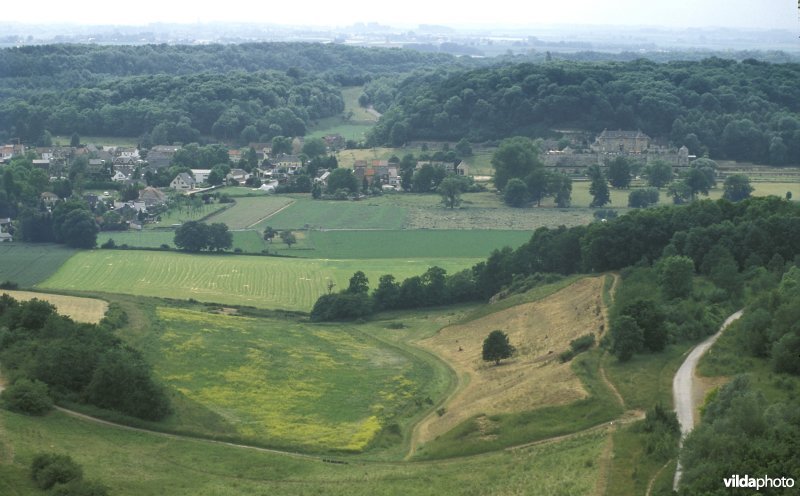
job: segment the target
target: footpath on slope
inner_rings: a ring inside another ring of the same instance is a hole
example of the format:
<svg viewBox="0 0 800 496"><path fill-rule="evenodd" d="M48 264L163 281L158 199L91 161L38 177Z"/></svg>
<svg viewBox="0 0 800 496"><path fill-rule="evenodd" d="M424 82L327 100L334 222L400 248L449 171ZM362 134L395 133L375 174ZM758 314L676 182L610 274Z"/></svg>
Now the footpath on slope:
<svg viewBox="0 0 800 496"><path fill-rule="evenodd" d="M694 427L695 423L694 414L695 407L694 398L694 391L695 385L694 380L696 367L699 360L705 353L717 340L728 326L742 316L743 310L739 310L728 317L716 333L695 347L691 351L675 375L673 382L673 400L681 431L681 447L684 439ZM679 460L677 466L672 488L677 491L682 475L682 468Z"/></svg>

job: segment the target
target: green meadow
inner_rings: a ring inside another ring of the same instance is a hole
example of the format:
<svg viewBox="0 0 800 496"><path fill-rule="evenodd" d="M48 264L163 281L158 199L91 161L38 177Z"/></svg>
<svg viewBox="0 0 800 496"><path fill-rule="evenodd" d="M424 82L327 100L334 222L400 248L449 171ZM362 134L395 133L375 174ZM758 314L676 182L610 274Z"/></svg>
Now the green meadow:
<svg viewBox="0 0 800 496"><path fill-rule="evenodd" d="M54 244L31 244L15 242L13 243L0 243L0 282L5 281L14 282L25 288L31 287L46 279L58 270L77 250Z"/></svg>
<svg viewBox="0 0 800 496"><path fill-rule="evenodd" d="M200 413L195 406L180 410L168 421L169 427L185 431L195 429L205 436L217 436L220 423L237 438L261 445L282 446L305 451L316 450L363 451L382 429L395 420L397 413L424 405L423 385L430 381L432 370L423 362L348 326L316 326L289 320L226 315L159 306L156 313L160 330L151 338L158 341L149 358L163 383L189 400L180 405L203 405ZM201 420L211 413L219 419L210 430Z"/></svg>
<svg viewBox="0 0 800 496"><path fill-rule="evenodd" d="M607 434L595 432L563 441L514 451L503 451L475 457L432 463L387 463L350 460L345 464L324 463L318 458L286 455L253 449L244 449L198 440L187 440L142 433L96 424L55 412L42 418L28 417L0 409L0 492L13 496L31 496L44 494L35 488L29 476L29 466L35 454L42 452L68 453L83 467L85 479L102 481L116 496L185 496L206 495L225 496L258 495L291 496L319 494L334 496L376 496L408 494L424 496L493 494L498 495L533 494L540 496L593 495L602 469L601 459L607 440Z"/></svg>
<svg viewBox="0 0 800 496"><path fill-rule="evenodd" d="M194 300L234 305L245 305L263 308L309 311L318 297L326 292L329 281L334 282L336 291L346 288L350 277L361 269L375 285L380 275L392 274L399 280L422 273L432 266L439 266L451 273L471 266L481 260L474 258L436 258L341 260L297 259L277 257L203 254L199 255L152 251L94 250L78 252L71 258L52 276L37 286L41 289L80 291L93 291Z"/></svg>

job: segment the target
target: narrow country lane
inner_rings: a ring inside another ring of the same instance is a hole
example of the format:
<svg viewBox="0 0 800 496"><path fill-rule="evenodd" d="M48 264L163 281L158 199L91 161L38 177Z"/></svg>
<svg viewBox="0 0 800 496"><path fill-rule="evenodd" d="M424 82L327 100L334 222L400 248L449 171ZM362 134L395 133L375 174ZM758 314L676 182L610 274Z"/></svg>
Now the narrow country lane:
<svg viewBox="0 0 800 496"><path fill-rule="evenodd" d="M694 428L694 412L695 408L693 390L694 392L694 379L696 367L699 360L716 341L727 327L742 316L743 310L739 310L727 318L718 331L713 335L700 344L694 347L675 375L673 382L673 400L681 431L681 444L686 436ZM682 473L682 468L679 461L678 463L672 488L677 491Z"/></svg>

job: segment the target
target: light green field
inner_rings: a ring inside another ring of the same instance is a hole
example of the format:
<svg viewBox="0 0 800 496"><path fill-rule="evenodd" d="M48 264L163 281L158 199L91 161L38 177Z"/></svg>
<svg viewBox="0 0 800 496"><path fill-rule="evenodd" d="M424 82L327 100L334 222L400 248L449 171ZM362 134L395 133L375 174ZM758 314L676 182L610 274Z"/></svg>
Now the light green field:
<svg viewBox="0 0 800 496"><path fill-rule="evenodd" d="M59 245L51 244L34 244L15 242L11 243L0 243L0 282L5 281L15 282L21 287L25 288L30 287L46 279L58 270L65 261L75 254L76 250Z"/></svg>
<svg viewBox="0 0 800 496"><path fill-rule="evenodd" d="M398 412L423 406L422 385L430 380L431 370L425 363L369 337L365 334L345 326L318 326L286 320L232 316L159 306L156 311L160 329L153 338L158 340L157 350L149 358L162 382L212 412L233 429L237 438L264 445L289 447L302 450L331 450L360 451L365 449L382 428L392 421ZM179 429L197 425L190 412L179 411L169 422ZM202 425L200 435L218 435L215 431L205 432Z"/></svg>
<svg viewBox="0 0 800 496"><path fill-rule="evenodd" d="M359 105L358 99L363 92L363 87L361 86L342 88L342 95L345 106L345 112L353 112L353 117L351 118L355 121L364 121L377 122L378 119L375 115Z"/></svg>
<svg viewBox="0 0 800 496"><path fill-rule="evenodd" d="M130 247L145 248L160 248L163 244L175 249L174 240L175 231L169 230L145 230L141 231L107 231L99 233L97 239L97 245L100 246L110 239L114 240L116 246L126 245ZM262 238L260 233L250 230L244 230L240 231L232 231L233 239L233 249L239 249L246 253L261 253L266 248L266 244Z"/></svg>
<svg viewBox="0 0 800 496"><path fill-rule="evenodd" d="M438 257L451 258L465 257L469 258L486 257L494 250L507 246L515 248L528 241L532 235L530 231L444 230L396 230L390 231L372 230L350 231L308 231L302 247L289 249L276 238L269 247L270 252L289 254L311 258L361 259L384 258L415 258Z"/></svg>
<svg viewBox="0 0 800 496"><path fill-rule="evenodd" d="M369 199L362 201L332 201L312 200L310 195L294 195L296 201L292 205L257 224L254 228L262 230L268 225L276 229L300 229L307 225L313 228L336 229L398 229L402 228L406 218L406 210L402 207L392 205L383 198Z"/></svg>
<svg viewBox="0 0 800 496"><path fill-rule="evenodd" d="M550 443L518 451L497 453L434 464L379 463L351 461L347 464L322 463L319 459L288 456L203 442L162 437L94 424L56 412L42 418L29 417L0 410L0 493L12 496L36 496L44 493L34 487L29 475L30 462L38 452L69 453L83 468L86 479L100 481L109 486L111 494L118 496L193 496L200 495L233 496L256 495L292 496L318 494L333 496L368 496L409 495L430 496L475 494L553 496L587 496L593 494L602 469L601 459L607 435L594 433L557 443Z"/></svg>
<svg viewBox="0 0 800 496"><path fill-rule="evenodd" d="M456 258L342 260L317 260L251 256L190 255L172 252L97 250L79 252L64 264L58 272L37 287L43 288L118 293L184 299L235 305L247 305L263 308L309 311L318 297L326 292L328 281L334 281L336 290L346 288L353 273L361 269L375 285L380 275L392 274L399 280L421 274L431 266L439 266L451 273L476 264L480 259Z"/></svg>
<svg viewBox="0 0 800 496"><path fill-rule="evenodd" d="M391 230L405 229L480 230L511 230L532 231L540 227L550 227L583 225L593 221L593 211L588 208L559 209L547 204L540 208L511 208L504 204L500 196L491 192L463 194L461 208L451 209L443 207L439 194L389 194L357 201L314 200L308 195L290 195L296 201L292 205L259 223L254 228L260 230L269 225L275 229L301 229L307 226L312 229L368 229Z"/></svg>
<svg viewBox="0 0 800 496"><path fill-rule="evenodd" d="M305 138L321 138L327 135L340 135L346 140L352 140L357 142L361 142L365 140L366 134L375 125L371 122L346 121L339 117L329 117L331 118L322 119L314 126L309 131Z"/></svg>
<svg viewBox="0 0 800 496"><path fill-rule="evenodd" d="M216 212L233 206L232 204L214 203L202 204L198 209L193 209L188 207L172 208L160 215L161 220L157 223L145 224L145 228L149 229L158 228L168 228L172 226L178 225L188 221L194 221L202 219Z"/></svg>
<svg viewBox="0 0 800 496"><path fill-rule="evenodd" d="M257 224L264 219L285 207L294 201L288 197L272 196L259 196L257 197L239 197L233 206L211 216L204 220L208 223L224 223L232 230L250 228Z"/></svg>

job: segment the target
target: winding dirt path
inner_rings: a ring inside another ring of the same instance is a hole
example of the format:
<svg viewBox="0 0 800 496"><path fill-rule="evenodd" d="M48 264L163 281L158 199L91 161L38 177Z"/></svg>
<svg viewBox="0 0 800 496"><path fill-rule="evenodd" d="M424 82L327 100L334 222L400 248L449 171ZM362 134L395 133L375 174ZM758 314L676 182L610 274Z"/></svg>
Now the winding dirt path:
<svg viewBox="0 0 800 496"><path fill-rule="evenodd" d="M681 434L680 446L685 438L694 427L695 423L694 412L696 407L693 393L695 388L694 378L697 364L706 351L713 345L727 327L742 316L743 310L739 310L728 317L716 333L692 349L674 377L673 384L673 397L675 408L680 426ZM682 468L679 460L677 466L672 488L677 491L682 474Z"/></svg>

